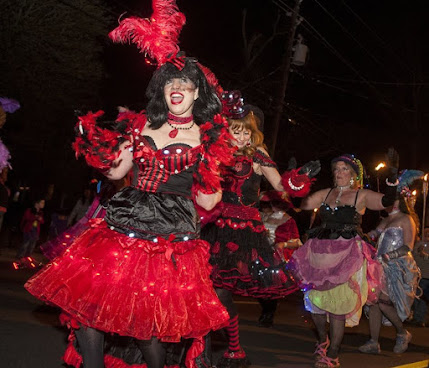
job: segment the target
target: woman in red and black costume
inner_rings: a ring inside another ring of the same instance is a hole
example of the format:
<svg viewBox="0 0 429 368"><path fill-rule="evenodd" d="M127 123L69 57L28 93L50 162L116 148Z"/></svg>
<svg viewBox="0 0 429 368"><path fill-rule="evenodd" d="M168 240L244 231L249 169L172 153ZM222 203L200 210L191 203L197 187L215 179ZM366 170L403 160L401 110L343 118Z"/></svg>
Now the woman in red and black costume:
<svg viewBox="0 0 429 368"><path fill-rule="evenodd" d="M209 332L226 326L229 319L227 312L216 296L210 279L209 244L200 239L200 219L194 203L209 211L221 198L219 164L228 165L232 154L227 124L220 114L221 104L213 88L195 59L178 55L165 60L152 77L146 93L149 100L146 113L138 114L127 112L121 114L115 122L98 122L103 112L91 113L81 117L76 129L77 137L74 145L77 155L83 155L88 163L101 171L111 180L122 178L132 169L135 173L132 184L122 189L111 198L104 219L92 219L88 230L82 233L66 251L27 282L26 287L33 295L62 309L64 319L72 329L69 346L64 357L66 363L78 367L83 363L85 367L140 367L157 368L179 366L183 352L179 350L178 360L167 351L165 343L178 343L188 338L192 343L187 350L185 361L188 368L208 367L204 349L205 337Z"/></svg>
<svg viewBox="0 0 429 368"><path fill-rule="evenodd" d="M269 156L263 145L263 134L258 128L258 121L254 113L245 105L238 91L223 93L224 114L228 117L229 130L237 150L234 155L234 163L230 166L223 166L222 201L219 207L220 215L216 220L203 228L203 238L211 243L212 280L219 298L228 310L230 321L227 331L229 343L228 349L216 367L247 367L249 363L244 352L239 343L238 314L232 298L232 294L268 299L281 298L297 290L297 285L287 269L281 255L276 253L268 238L258 210L260 185L264 176L277 191L285 192L280 175L275 164ZM312 165L306 165L300 177L309 189L312 175L317 174L317 163L312 163L314 167L313 171L307 170Z"/></svg>

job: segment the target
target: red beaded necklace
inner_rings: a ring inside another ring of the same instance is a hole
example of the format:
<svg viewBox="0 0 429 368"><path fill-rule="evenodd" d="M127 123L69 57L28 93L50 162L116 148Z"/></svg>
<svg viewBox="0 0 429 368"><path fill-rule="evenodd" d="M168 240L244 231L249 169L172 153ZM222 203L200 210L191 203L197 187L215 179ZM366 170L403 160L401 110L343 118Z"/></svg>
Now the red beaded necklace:
<svg viewBox="0 0 429 368"><path fill-rule="evenodd" d="M168 115L168 119L167 123L172 129L169 133L169 137L174 138L177 136L179 130L189 130L194 126L195 122L193 122L190 126L185 128L177 126L180 125L186 124L188 123L192 121L193 121L193 115L187 116L189 117L180 117L176 116L169 112ZM177 125L173 127L172 123Z"/></svg>

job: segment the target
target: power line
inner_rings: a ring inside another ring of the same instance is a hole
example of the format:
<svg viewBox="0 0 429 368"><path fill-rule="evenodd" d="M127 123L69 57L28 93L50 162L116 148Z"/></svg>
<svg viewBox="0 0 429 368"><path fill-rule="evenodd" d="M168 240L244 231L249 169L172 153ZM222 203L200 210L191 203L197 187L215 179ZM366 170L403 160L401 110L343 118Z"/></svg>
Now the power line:
<svg viewBox="0 0 429 368"><path fill-rule="evenodd" d="M294 69L293 72L304 79L308 79L307 78L316 83L321 84L326 86L340 91L344 93L370 101L371 99L370 97L365 95L359 94L354 91L349 90L339 86L334 85L330 83L324 81L318 78L310 76L307 76ZM413 109L407 108L403 106L399 108L403 111L415 113L417 111ZM398 105L391 104L387 102L383 103L390 107L395 107Z"/></svg>
<svg viewBox="0 0 429 368"><path fill-rule="evenodd" d="M398 56L388 44L370 27L367 24L350 6L346 4L347 3L343 0L342 1L343 5L361 22L364 27L374 35L377 40L381 43L383 47L391 53L404 68L408 71L412 73L414 73L413 71L407 64L403 63L402 59Z"/></svg>
<svg viewBox="0 0 429 368"><path fill-rule="evenodd" d="M360 47L365 51L367 55L369 55L372 60L380 66L384 68L384 64L380 61L378 59L371 51L367 50L367 48L355 37L353 35L347 28L343 26L341 22L340 22L317 0L313 0L330 18L334 20L336 24L338 24L341 29L345 33Z"/></svg>
<svg viewBox="0 0 429 368"><path fill-rule="evenodd" d="M373 80L369 81L373 84L392 86L429 86L429 82L393 82L375 81L371 81ZM324 78L331 79L348 83L355 83L362 84L363 82L364 81L354 79L344 78L334 76L326 75L317 75L318 78Z"/></svg>
<svg viewBox="0 0 429 368"><path fill-rule="evenodd" d="M373 90L381 103L388 106L393 106L393 104L389 103L380 91L373 85L371 83L367 78L363 76L361 72L354 67L324 36L308 21L304 18L302 18L302 21L309 26L312 31L318 36L329 50L349 68L367 85ZM274 4L278 6L282 10L286 12L285 7L290 10L292 9L282 0L273 0Z"/></svg>

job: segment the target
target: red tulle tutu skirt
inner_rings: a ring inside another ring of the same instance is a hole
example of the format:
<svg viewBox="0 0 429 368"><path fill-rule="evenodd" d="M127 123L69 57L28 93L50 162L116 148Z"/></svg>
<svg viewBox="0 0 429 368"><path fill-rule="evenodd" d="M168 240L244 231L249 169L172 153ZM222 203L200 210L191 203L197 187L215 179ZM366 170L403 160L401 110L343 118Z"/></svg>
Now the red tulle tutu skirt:
<svg viewBox="0 0 429 368"><path fill-rule="evenodd" d="M103 219L92 219L89 226L64 253L47 265L26 283L25 287L32 294L38 298L59 307L74 319L85 325L96 329L142 340L148 340L155 336L166 342L178 342L183 338L200 338L210 331L224 327L229 321L228 313L217 298L210 280L209 245L205 241L195 240L176 242L167 241L161 238L156 242L132 238L109 229Z"/></svg>

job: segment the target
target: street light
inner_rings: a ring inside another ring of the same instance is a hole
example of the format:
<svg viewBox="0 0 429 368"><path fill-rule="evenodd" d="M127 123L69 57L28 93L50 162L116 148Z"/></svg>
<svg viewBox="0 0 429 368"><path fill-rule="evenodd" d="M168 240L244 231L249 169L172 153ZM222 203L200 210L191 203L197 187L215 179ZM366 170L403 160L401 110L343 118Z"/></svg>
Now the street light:
<svg viewBox="0 0 429 368"><path fill-rule="evenodd" d="M413 190L411 193L411 197L409 199L409 203L410 207L414 208L415 206L416 201L417 197L417 190Z"/></svg>
<svg viewBox="0 0 429 368"><path fill-rule="evenodd" d="M382 168L384 168L386 166L384 162L380 162L375 168L376 171L378 171Z"/></svg>
<svg viewBox="0 0 429 368"><path fill-rule="evenodd" d="M386 165L384 162L380 162L375 168L376 174L377 188L377 192L380 192L379 173L379 170L387 166Z"/></svg>

